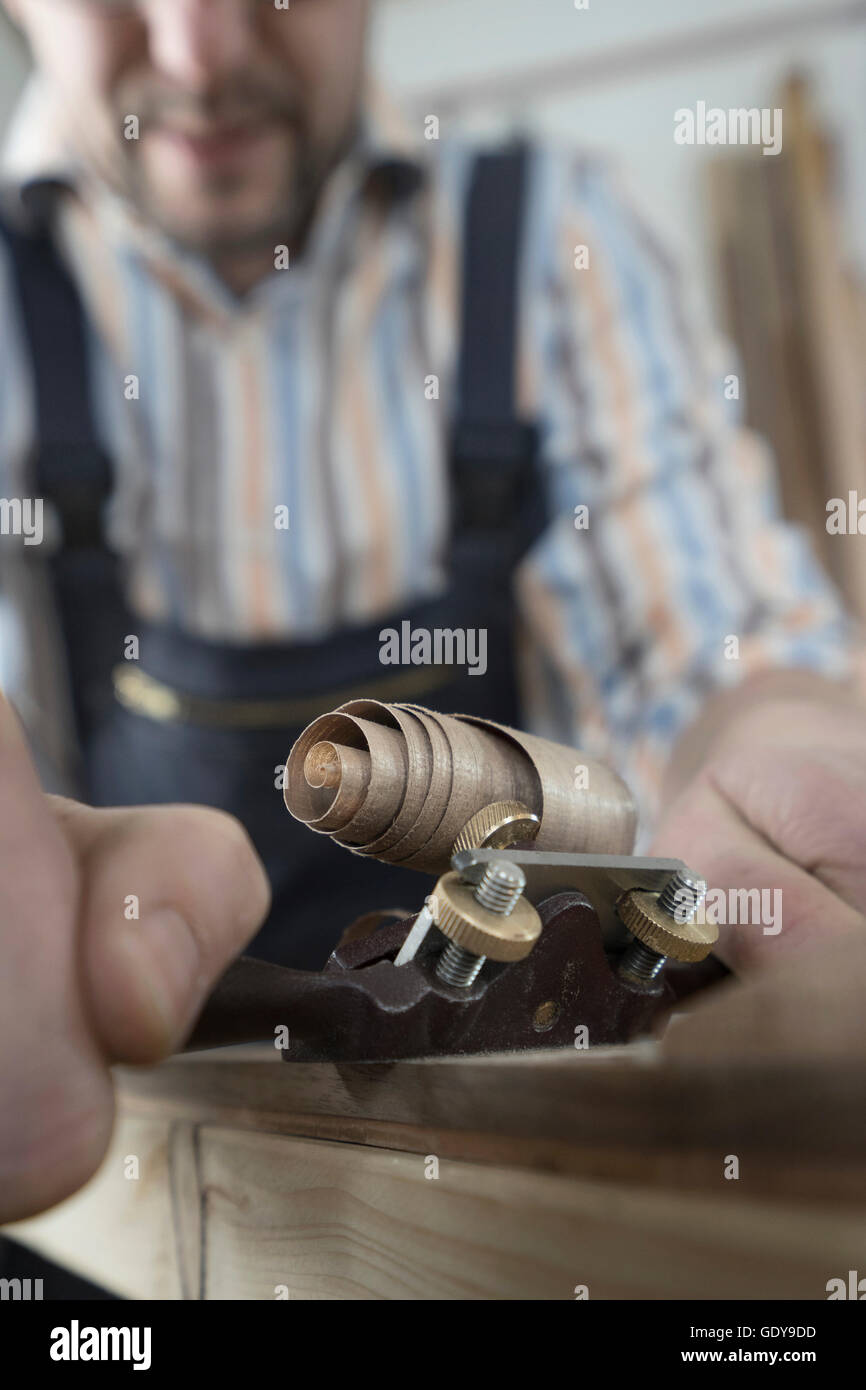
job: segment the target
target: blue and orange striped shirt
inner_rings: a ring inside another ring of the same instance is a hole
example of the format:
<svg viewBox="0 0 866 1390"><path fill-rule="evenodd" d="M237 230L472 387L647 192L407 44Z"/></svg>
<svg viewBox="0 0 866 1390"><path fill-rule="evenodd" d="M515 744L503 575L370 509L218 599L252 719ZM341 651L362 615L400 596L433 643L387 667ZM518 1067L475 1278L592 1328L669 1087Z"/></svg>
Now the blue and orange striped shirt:
<svg viewBox="0 0 866 1390"><path fill-rule="evenodd" d="M410 142L369 117L358 145L331 177L302 258L237 300L201 261L171 245L112 194L67 171L58 204L58 237L91 319L93 404L117 473L107 532L125 559L132 610L206 638L235 642L306 639L403 610L442 587L449 523L446 448L455 381L463 210L474 150L459 141ZM778 518L771 460L758 440L740 428L724 391L731 364L692 321L676 271L603 162L570 151L542 146L533 153L520 283L518 379L520 410L539 421L552 522L514 576L522 690L531 728L611 760L638 793L647 829L671 746L708 694L769 666L798 666L843 676L861 659L858 642L802 531ZM49 601L5 543L0 677L43 733L51 657L34 649L49 629L20 608ZM28 496L25 465L33 434L32 392L6 268L0 260L0 495ZM47 103L38 94L27 99L27 150L13 136L6 162L5 208L57 168ZM385 202L369 194L372 172L396 161L417 173L404 196ZM274 526L276 508L287 508L288 529Z"/></svg>

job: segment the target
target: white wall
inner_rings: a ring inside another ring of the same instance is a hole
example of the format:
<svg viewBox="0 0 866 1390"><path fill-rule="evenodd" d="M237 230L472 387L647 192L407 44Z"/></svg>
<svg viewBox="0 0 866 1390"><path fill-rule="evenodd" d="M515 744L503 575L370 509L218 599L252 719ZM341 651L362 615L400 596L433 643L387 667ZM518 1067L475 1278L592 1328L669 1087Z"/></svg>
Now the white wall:
<svg viewBox="0 0 866 1390"><path fill-rule="evenodd" d="M842 22L836 0L594 0L580 11L568 0L382 0L375 55L382 74L405 97L422 105L443 86L462 79L468 85L494 71L519 74L529 67L568 59L590 64L584 84L547 95L471 104L459 116L475 126L518 119L537 131L609 151L621 159L642 204L691 269L700 288L709 293L699 171L707 150L673 144L673 112L702 100L722 107L769 106L782 76L795 66L811 74L818 103L834 135L839 135L847 236L852 257L866 277L866 4L845 6L847 14L859 12L859 22ZM702 55L677 64L656 57L648 70L596 81L599 66L641 44L677 45L689 33L711 32ZM736 35L766 21L766 35L747 46ZM730 51L724 50L724 33L735 36Z"/></svg>
<svg viewBox="0 0 866 1390"><path fill-rule="evenodd" d="M4 127L24 79L26 70L20 44L16 37L12 33L5 17L0 14L0 131Z"/></svg>

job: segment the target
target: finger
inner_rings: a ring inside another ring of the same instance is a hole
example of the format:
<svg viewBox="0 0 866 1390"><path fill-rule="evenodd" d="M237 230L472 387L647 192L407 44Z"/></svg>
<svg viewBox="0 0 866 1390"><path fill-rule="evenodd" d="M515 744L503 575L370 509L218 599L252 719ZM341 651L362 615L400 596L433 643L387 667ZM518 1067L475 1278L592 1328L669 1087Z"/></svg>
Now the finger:
<svg viewBox="0 0 866 1390"><path fill-rule="evenodd" d="M113 1115L113 1098L109 1075L92 1037L80 995L75 928L79 881L73 856L44 799L17 717L5 698L0 696L0 1029L3 1053L0 1069L0 1223L25 1216L55 1203L86 1181L98 1165L107 1146Z"/></svg>
<svg viewBox="0 0 866 1390"><path fill-rule="evenodd" d="M730 1064L775 1061L811 1063L824 1059L861 1067L866 1059L866 1013L862 1005L862 982L866 968L866 932L846 936L812 940L812 949L796 952L776 970L756 973L746 980L726 984L689 1000L689 1011L680 1014L666 1030L662 1046L665 1056L693 1063L722 1057Z"/></svg>
<svg viewBox="0 0 866 1390"><path fill-rule="evenodd" d="M96 811L66 803L57 806L59 816L80 855L84 872L83 931L84 980L92 1022L110 1061L154 1062L180 1046L217 979L256 931L268 912L270 893L265 873L243 828L232 817L210 809L186 806Z"/></svg>
<svg viewBox="0 0 866 1390"><path fill-rule="evenodd" d="M820 752L812 755L806 749L792 768L789 749L784 754L787 766L780 770L780 753L768 747L736 752L714 762L710 774L721 795L742 808L750 824L785 856L800 865L856 910L866 910L866 785L863 766L852 760L850 744L839 738L839 729L824 735Z"/></svg>
<svg viewBox="0 0 866 1390"><path fill-rule="evenodd" d="M836 895L860 912L866 911L866 753L863 710L846 706L835 708L800 701L791 705L756 707L744 723L735 724L713 754L706 771L718 790L771 845L824 883Z"/></svg>
<svg viewBox="0 0 866 1390"><path fill-rule="evenodd" d="M655 856L680 858L707 882L707 911L713 911L719 922L719 942L714 952L737 973L772 965L820 939L866 929L866 919L814 876L781 854L748 824L707 775L702 774L670 809L650 849Z"/></svg>

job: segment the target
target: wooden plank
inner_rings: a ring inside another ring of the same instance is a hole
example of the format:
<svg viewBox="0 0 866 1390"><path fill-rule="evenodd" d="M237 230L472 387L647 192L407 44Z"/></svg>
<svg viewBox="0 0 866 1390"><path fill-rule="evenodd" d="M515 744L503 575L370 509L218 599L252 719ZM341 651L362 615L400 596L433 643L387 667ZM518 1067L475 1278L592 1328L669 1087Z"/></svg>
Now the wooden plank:
<svg viewBox="0 0 866 1390"><path fill-rule="evenodd" d="M742 1192L844 1201L862 1196L866 1169L866 1071L858 1059L732 1064L728 1058L672 1061L650 1047L604 1054L569 1052L347 1066L279 1063L272 1051L232 1061L211 1053L195 1063L178 1059L158 1070L123 1074L124 1104L133 1111L282 1134L337 1140L425 1153L433 1147L450 1158L499 1163L619 1181L699 1189L715 1185L727 1154L740 1156Z"/></svg>
<svg viewBox="0 0 866 1390"><path fill-rule="evenodd" d="M172 1121L121 1114L99 1173L79 1192L43 1216L5 1227L5 1233L63 1266L128 1298L154 1296L170 1299L193 1296L199 1277L183 1276L184 1259L178 1255L178 1223L188 1220L183 1204L175 1203L169 1178L171 1151L178 1162L177 1148L171 1142ZM126 1178L129 1157L138 1159L139 1178Z"/></svg>
<svg viewBox="0 0 866 1390"><path fill-rule="evenodd" d="M191 1167L187 1141L171 1144L166 1122L123 1117L112 1155L87 1189L55 1212L16 1228L13 1234L85 1274L133 1297L229 1299L574 1299L576 1285L586 1285L591 1298L822 1298L828 1277L856 1266L866 1238L866 1219L839 1212L744 1201L733 1183L718 1182L714 1196L619 1187L515 1169L439 1160L439 1177L427 1179L425 1157L202 1125L193 1136L197 1160ZM193 1207L201 1213L201 1235L165 1228L172 1195L196 1173ZM125 1182L117 1160L135 1150L162 1158L161 1192Z"/></svg>
<svg viewBox="0 0 866 1390"><path fill-rule="evenodd" d="M851 933L744 983L718 989L673 1023L663 1040L620 1049L517 1054L356 1066L283 1063L271 1046L181 1057L157 1069L118 1071L119 1119L110 1154L89 1188L52 1213L14 1229L14 1234L97 1281L137 1296L270 1298L279 1284L294 1298L448 1297L559 1298L586 1282L595 1297L822 1297L827 1279L856 1267L866 1238L866 1019L862 1005L866 934ZM439 1179L427 1181L423 1161L432 1154L439 1162ZM138 1178L129 1178L129 1158L138 1158Z"/></svg>
<svg viewBox="0 0 866 1390"><path fill-rule="evenodd" d="M784 109L785 149L774 159L764 159L755 151L728 153L708 166L707 187L711 227L724 286L723 310L745 369L747 422L774 446L785 515L808 528L816 551L855 615L866 617L866 552L857 533L829 534L827 504L832 498L848 499L849 490L861 497L866 486L866 412L862 387L860 303L863 291L847 261L840 219L832 144L821 128L807 82L795 75L785 82L775 104Z"/></svg>

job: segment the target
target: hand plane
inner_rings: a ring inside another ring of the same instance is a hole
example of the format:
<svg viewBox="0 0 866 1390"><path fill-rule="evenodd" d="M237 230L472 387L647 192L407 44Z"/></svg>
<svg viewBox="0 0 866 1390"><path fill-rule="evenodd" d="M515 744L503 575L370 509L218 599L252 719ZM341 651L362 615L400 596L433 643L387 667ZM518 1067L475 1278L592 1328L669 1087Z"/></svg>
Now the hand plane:
<svg viewBox="0 0 866 1390"><path fill-rule="evenodd" d="M649 1030L658 1013L724 971L710 956L718 928L702 919L703 883L681 861L634 857L625 851L634 837L635 811L628 790L610 769L569 749L487 722L366 700L350 702L313 723L296 742L286 766L285 801L291 812L317 832L330 834L350 850L439 874L433 888L415 914L399 920L364 922L348 930L321 972L297 971L242 958L227 972L202 1014L188 1047L204 1047L264 1038L277 1042L286 1061L360 1062L623 1043Z"/></svg>

